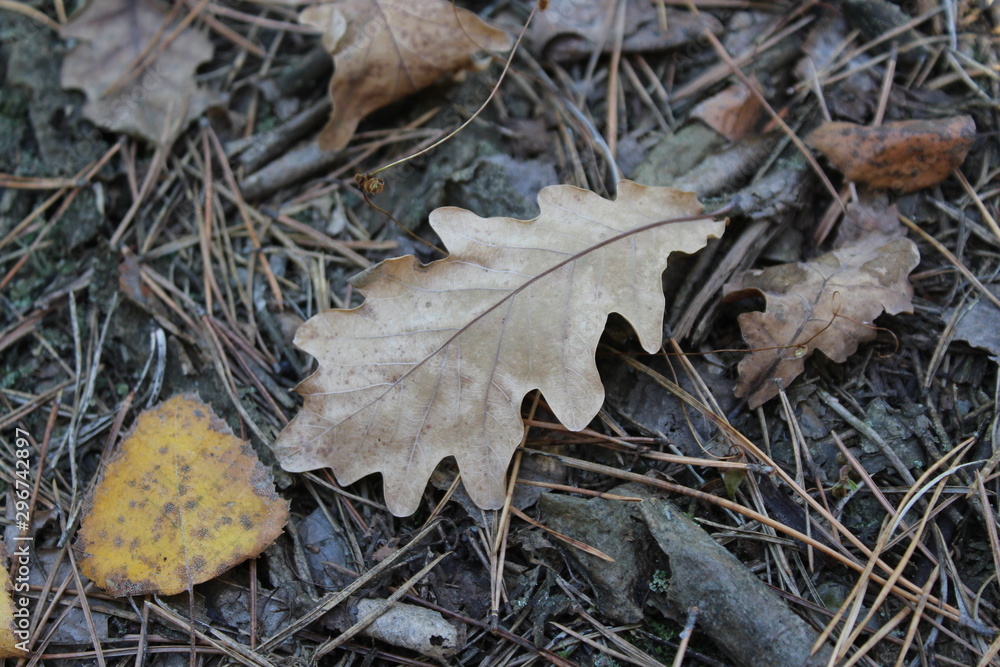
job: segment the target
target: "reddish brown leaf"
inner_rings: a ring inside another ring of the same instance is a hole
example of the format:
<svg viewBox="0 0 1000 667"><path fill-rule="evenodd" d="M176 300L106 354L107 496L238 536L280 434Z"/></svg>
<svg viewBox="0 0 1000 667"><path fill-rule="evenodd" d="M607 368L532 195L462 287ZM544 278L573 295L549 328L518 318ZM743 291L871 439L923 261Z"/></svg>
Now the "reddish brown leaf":
<svg viewBox="0 0 1000 667"><path fill-rule="evenodd" d="M745 340L752 351L740 364L736 396L748 396L749 408L754 409L778 394L778 380L784 388L803 371L805 359L818 349L835 362L843 362L856 351L859 343L875 339L876 331L871 322L884 311L891 314L912 311L912 290L907 277L920 260L916 246L911 240L872 233L854 244L833 251L808 262L792 263L744 273L739 280L724 287L727 302L751 296L763 296L767 303L766 312L743 313L738 319Z"/></svg>
<svg viewBox="0 0 1000 667"><path fill-rule="evenodd" d="M943 180L951 171L962 164L975 137L975 124L970 116L959 116L941 120L913 120L886 123L878 127L866 127L844 122L828 122L816 129L808 138L810 145L822 152L847 179L875 187L909 192L933 185Z"/></svg>

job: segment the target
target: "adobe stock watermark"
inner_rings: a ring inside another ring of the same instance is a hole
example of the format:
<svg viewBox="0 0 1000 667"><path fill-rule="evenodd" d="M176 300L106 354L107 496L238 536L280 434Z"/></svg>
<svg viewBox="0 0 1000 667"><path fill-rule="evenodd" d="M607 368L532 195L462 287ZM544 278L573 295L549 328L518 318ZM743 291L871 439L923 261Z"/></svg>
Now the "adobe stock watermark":
<svg viewBox="0 0 1000 667"><path fill-rule="evenodd" d="M20 651L29 652L30 630L31 621L30 614L29 580L34 538L28 534L31 526L31 509L30 500L32 487L31 478L30 457L32 449L29 439L30 434L22 428L15 428L15 458L14 481L12 489L15 525L20 533L14 537L14 545L11 551L11 578L13 610L13 633L18 640L15 645Z"/></svg>

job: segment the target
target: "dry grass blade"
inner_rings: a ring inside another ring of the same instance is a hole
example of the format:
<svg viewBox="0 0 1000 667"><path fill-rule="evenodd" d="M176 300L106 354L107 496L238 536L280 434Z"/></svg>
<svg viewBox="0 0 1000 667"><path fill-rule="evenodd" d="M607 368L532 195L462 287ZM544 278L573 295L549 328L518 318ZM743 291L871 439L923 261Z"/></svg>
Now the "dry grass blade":
<svg viewBox="0 0 1000 667"><path fill-rule="evenodd" d="M59 31L61 25L47 16L47 15L35 8L15 0L0 0L0 9L9 11L24 15L41 24L57 32Z"/></svg>
<svg viewBox="0 0 1000 667"><path fill-rule="evenodd" d="M900 214L898 219L910 229L915 232L922 238L929 243L940 253L947 258L950 263L971 283L977 288L981 294L1000 309L1000 300L991 291L987 289L977 277L950 251L943 245L914 222L904 215Z"/></svg>
<svg viewBox="0 0 1000 667"><path fill-rule="evenodd" d="M641 370L686 403L714 422L726 436L732 440L733 444L750 453L759 460L773 468L775 473L800 497L868 559L874 553L824 507L796 483L794 479L778 466L762 451L742 434L727 423L721 420L684 390L669 380L635 360L625 357L627 363ZM708 495L709 501L744 515L760 520L778 530L794 536L813 547L818 549L858 572L866 570L854 558L834 550L806 535L736 504ZM921 588L904 578L900 578L895 592L908 600L914 601ZM959 618L959 609L935 599L936 608L954 620ZM677 485L657 481L655 485L694 497L697 492ZM892 574L894 569L878 558L878 568L886 573ZM952 454L970 446L975 440L969 439L953 450ZM613 470L605 466L599 466L608 475ZM652 483L647 479L637 475L637 482L646 479L645 483ZM619 471L616 476L633 474ZM884 579L879 578L878 583L884 583Z"/></svg>
<svg viewBox="0 0 1000 667"><path fill-rule="evenodd" d="M612 629L606 627L591 615L581 608L578 612L579 616L589 623L595 630L618 648L623 653L628 656L633 663L645 667L659 667L662 663L622 638Z"/></svg>
<svg viewBox="0 0 1000 667"><path fill-rule="evenodd" d="M940 571L940 565L936 565L928 578L924 586L919 600L916 606L913 610L910 623L907 629L907 632L899 652L895 667L900 667L904 664L907 653L916 635L917 630L922 619L930 591L937 582Z"/></svg>
<svg viewBox="0 0 1000 667"><path fill-rule="evenodd" d="M858 615L864 602L864 592L867 587L867 578L871 573L870 569L866 569L856 584L854 589L838 613L827 627L832 630L840 614L849 603L853 603L837 643L837 660L845 659L847 650L857 639L889 594L892 586L901 576L919 542L927 525L928 519L941 493L945 479L935 489L934 495L915 531L908 546L890 577L880 589L875 601L869 604L869 611L860 623L856 623ZM883 531L874 550L876 556L883 552L886 543L892 536L898 518L902 516L901 511L893 520L889 528ZM863 647L851 659L855 661L861 657L867 649ZM893 627L904 619L904 615L898 615L892 620ZM874 563L875 556L869 562Z"/></svg>
<svg viewBox="0 0 1000 667"><path fill-rule="evenodd" d="M617 660L621 660L630 664L643 665L643 667L648 667L645 663L641 662L630 656L615 650L604 645L555 621L551 621L550 624L570 636L594 648L603 654Z"/></svg>

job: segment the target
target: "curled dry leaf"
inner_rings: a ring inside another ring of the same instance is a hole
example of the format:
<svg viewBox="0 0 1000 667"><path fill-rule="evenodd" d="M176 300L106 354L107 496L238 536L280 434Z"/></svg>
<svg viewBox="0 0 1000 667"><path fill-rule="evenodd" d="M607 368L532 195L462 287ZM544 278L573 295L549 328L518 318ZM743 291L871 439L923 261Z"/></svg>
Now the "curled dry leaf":
<svg viewBox="0 0 1000 667"><path fill-rule="evenodd" d="M975 138L975 124L969 115L937 120L915 120L891 122L877 127L866 127L844 122L826 122L808 137L809 144L822 152L847 179L875 187L909 192L933 185L943 180L951 171L962 164Z"/></svg>
<svg viewBox="0 0 1000 667"><path fill-rule="evenodd" d="M747 272L724 288L726 301L732 301L754 295L766 298L767 312L742 313L738 319L745 340L752 351L740 364L736 395L748 397L749 408L754 409L778 394L777 380L785 387L803 371L805 359L818 349L835 362L843 362L856 351L859 344L876 338L876 330L870 323L884 311L890 314L912 311L912 288L907 277L920 260L916 244L907 239L873 233L851 245L840 248L808 262L786 264Z"/></svg>
<svg viewBox="0 0 1000 667"><path fill-rule="evenodd" d="M100 587L117 596L158 592L169 596L217 576L246 559L258 555L280 535L288 517L288 503L277 495L270 472L259 461L251 446L234 435L229 427L195 396L178 396L141 414L134 429L106 467L86 507L76 548L83 552L80 570Z"/></svg>
<svg viewBox="0 0 1000 667"><path fill-rule="evenodd" d="M300 16L300 22L315 27L324 33L324 44L334 57L335 69L329 88L333 106L330 120L319 136L319 146L325 150L339 150L348 144L362 118L372 111L411 94L448 74L477 67L477 55L485 51L497 52L510 48L513 42L508 34L485 23L474 14L445 0L339 0L335 2L310 6Z"/></svg>
<svg viewBox="0 0 1000 667"><path fill-rule="evenodd" d="M212 58L213 49L208 37L192 28L185 28L165 47L161 44L173 31L176 21L171 21L167 8L157 0L89 0L85 8L74 15L61 31L62 37L79 39L76 46L66 55L61 72L62 87L83 90L88 99L83 111L87 118L102 128L141 137L153 143L171 143L190 121L200 116L214 100L210 94L195 84L194 75L198 66ZM139 72L132 72L138 61L147 54L153 59Z"/></svg>
<svg viewBox="0 0 1000 667"><path fill-rule="evenodd" d="M318 359L319 370L297 387L305 399L304 408L279 436L274 451L285 470L302 471L329 466L344 485L378 471L384 476L386 502L393 513L406 516L416 510L430 474L445 456L455 456L468 494L482 508L499 508L504 500L506 467L522 436L521 403L527 392L539 388L556 416L571 430L583 429L600 409L605 394L593 358L609 312L618 312L633 325L645 350L654 351L661 345L664 300L661 276L671 252L693 253L723 232L724 223L704 219L660 225L660 221L697 215L702 209L693 194L621 181L614 202L572 186L551 186L539 192L540 217L528 222L507 218L484 219L453 206L432 211L429 222L453 254L424 266L412 256L386 260L353 280L367 298L358 309L326 311L308 320L298 331L295 344Z"/></svg>

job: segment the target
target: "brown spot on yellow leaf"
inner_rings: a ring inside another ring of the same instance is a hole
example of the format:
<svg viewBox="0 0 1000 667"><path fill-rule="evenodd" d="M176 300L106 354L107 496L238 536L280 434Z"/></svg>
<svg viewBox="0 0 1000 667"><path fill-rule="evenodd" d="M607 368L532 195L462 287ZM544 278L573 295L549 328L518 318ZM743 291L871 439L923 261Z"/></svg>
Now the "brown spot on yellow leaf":
<svg viewBox="0 0 1000 667"><path fill-rule="evenodd" d="M84 574L114 595L133 595L154 592L176 594L260 553L279 536L288 516L288 504L276 494L270 474L253 453L212 411L195 396L177 396L140 416L134 429L102 472L101 479L87 503L76 548L83 553L80 566ZM241 526L219 520L219 515L240 516ZM125 550L122 535L134 536ZM153 511L139 509L149 502Z"/></svg>
<svg viewBox="0 0 1000 667"><path fill-rule="evenodd" d="M866 127L844 122L826 122L808 137L809 144L822 152L847 179L875 187L909 192L933 185L947 177L948 173L962 164L975 137L975 124L970 116L960 116L945 119L897 121L886 123L877 127Z"/></svg>

